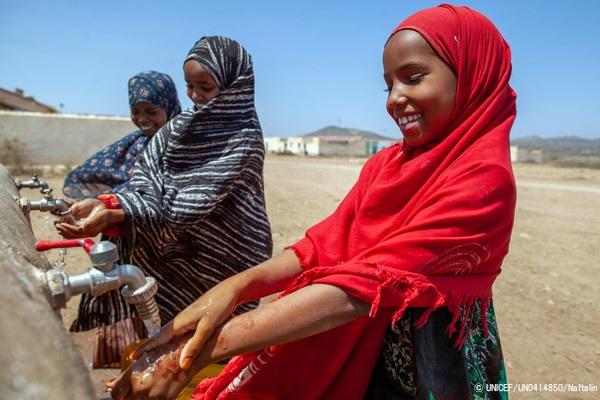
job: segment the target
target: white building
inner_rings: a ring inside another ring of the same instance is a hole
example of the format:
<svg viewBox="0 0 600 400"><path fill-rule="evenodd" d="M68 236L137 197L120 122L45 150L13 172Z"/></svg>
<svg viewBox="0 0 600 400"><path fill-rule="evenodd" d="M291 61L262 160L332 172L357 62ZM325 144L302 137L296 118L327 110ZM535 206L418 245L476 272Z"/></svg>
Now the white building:
<svg viewBox="0 0 600 400"><path fill-rule="evenodd" d="M344 128L332 127L328 127L313 133L301 136L287 138L279 137L269 137L265 138L265 145L267 153L289 154L313 156L364 156L368 157L383 149L389 147L400 140L389 138L370 132Z"/></svg>
<svg viewBox="0 0 600 400"><path fill-rule="evenodd" d="M517 146L510 146L511 158L511 162L528 162L541 163L543 160L543 149L533 148L534 149L521 148Z"/></svg>

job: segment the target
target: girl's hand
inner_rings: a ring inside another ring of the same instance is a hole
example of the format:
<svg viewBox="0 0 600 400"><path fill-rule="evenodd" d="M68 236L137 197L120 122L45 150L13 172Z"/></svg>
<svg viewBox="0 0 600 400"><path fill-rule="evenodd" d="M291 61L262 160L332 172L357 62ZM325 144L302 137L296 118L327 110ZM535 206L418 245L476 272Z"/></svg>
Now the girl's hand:
<svg viewBox="0 0 600 400"><path fill-rule="evenodd" d="M106 389L111 391L112 399L142 398L147 399L175 399L178 395L188 384L192 379L197 371L196 369L184 370L179 367L178 361L183 347L189 337L188 336L158 347L151 351L145 353L123 373L114 380L107 382Z"/></svg>
<svg viewBox="0 0 600 400"><path fill-rule="evenodd" d="M104 203L97 199L86 199L71 205L71 212L66 218L62 218L57 221L55 225L59 233L64 237L68 239L88 237L94 237L113 223L116 222L115 213L122 213L122 210L111 210L107 209Z"/></svg>
<svg viewBox="0 0 600 400"><path fill-rule="evenodd" d="M226 280L211 289L189 306L163 327L156 337L143 343L135 352L131 358L138 359L144 354L170 342L179 336L193 331L193 336L182 348L178 366L186 371L191 365L193 361L199 356L205 344L217 328L223 324L232 314L239 302L239 289L235 277ZM214 360L202 363L207 365Z"/></svg>
<svg viewBox="0 0 600 400"><path fill-rule="evenodd" d="M179 314L170 322L163 327L155 339L144 342L133 355L133 359L139 358L145 351L152 350L158 346L169 342L174 338L189 332L193 332L193 336L185 345L181 353L179 365L182 369L188 369L193 362L194 367L203 367L213 362L228 358L232 354L224 355L217 349L208 349L203 352L205 346L210 338L215 339L213 334L228 320L238 304L249 301L256 300L283 290L287 284L300 274L303 270L294 252L290 250L286 250L278 255L253 268L248 269L225 280L208 291Z"/></svg>

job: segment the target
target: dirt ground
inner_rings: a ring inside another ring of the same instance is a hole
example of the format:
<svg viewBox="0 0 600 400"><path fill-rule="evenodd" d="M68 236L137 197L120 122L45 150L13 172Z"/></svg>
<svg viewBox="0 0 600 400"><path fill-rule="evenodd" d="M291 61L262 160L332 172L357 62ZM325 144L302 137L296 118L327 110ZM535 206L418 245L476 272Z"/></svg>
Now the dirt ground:
<svg viewBox="0 0 600 400"><path fill-rule="evenodd" d="M551 167L547 165L515 164L514 168L518 186L518 199L515 225L509 254L494 288L496 309L509 383L520 384L509 397L516 399L590 399L599 397L600 377L600 292L597 288L600 276L600 170ZM275 252L301 238L306 229L331 213L356 180L364 160L305 158L269 155L266 160L265 179L267 203L275 244ZM36 236L40 240L60 240L53 227L54 217L45 213L32 212L32 222ZM83 249L69 249L66 259L66 270L73 273L88 269L89 261ZM108 397L102 390L105 381L115 376L118 370L93 370L92 377L100 398ZM86 360L91 360L92 334L71 334ZM76 313L78 298L73 298L62 312L65 326L69 326ZM63 175L39 177L53 187L55 197L60 197ZM40 193L21 190L21 194L35 200ZM51 263L57 259L57 252L46 253ZM583 392L589 387L596 392ZM556 389L565 389L561 394Z"/></svg>

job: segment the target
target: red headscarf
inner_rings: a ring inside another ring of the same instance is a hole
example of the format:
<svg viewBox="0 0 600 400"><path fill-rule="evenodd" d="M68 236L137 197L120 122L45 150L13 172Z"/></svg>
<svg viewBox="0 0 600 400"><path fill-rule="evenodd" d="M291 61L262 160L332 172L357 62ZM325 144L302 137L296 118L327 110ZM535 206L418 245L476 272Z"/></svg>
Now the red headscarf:
<svg viewBox="0 0 600 400"><path fill-rule="evenodd" d="M355 298L372 305L370 315L313 337L233 359L218 378L201 383L193 399L234 398L272 399L362 398L367 386L371 369L376 361L386 327L401 317L407 307L449 307L459 319L459 306L468 306L477 300L482 301L484 314L492 294L492 286L507 252L513 223L516 192L510 159L509 133L516 115L516 95L509 85L511 62L509 46L493 24L481 14L468 8L445 5L415 13L399 25L391 35L402 29L418 31L456 74L458 82L453 122L434 144L423 147L411 147L404 143L385 149L367 161L356 184L332 215L307 231L305 238L291 247L300 259L305 271L288 289L288 293L313 283L329 284L340 287ZM467 333L464 324L457 336L457 344L461 343ZM243 380L229 386L237 375ZM426 323L427 312L418 324ZM453 333L453 323L448 332Z"/></svg>

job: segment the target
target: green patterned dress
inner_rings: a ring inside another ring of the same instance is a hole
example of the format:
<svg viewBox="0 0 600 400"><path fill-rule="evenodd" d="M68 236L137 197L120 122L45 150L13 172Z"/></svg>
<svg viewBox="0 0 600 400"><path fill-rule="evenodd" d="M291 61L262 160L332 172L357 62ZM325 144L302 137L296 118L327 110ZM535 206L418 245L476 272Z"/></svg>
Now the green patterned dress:
<svg viewBox="0 0 600 400"><path fill-rule="evenodd" d="M452 320L452 313L446 308L440 308L431 313L424 327L416 329L413 325L426 310L419 308L409 309L396 325L388 330L378 362L373 372L370 385L365 398L369 400L416 399L438 400L455 399L508 399L507 393L490 389L490 385L506 383L506 375L495 315L492 303L486 313L489 334L484 336L484 329L480 311L481 305L478 301L467 325L472 327L464 345L458 349L455 345L456 333L449 337L446 331ZM462 321L460 317L456 324L458 329Z"/></svg>

